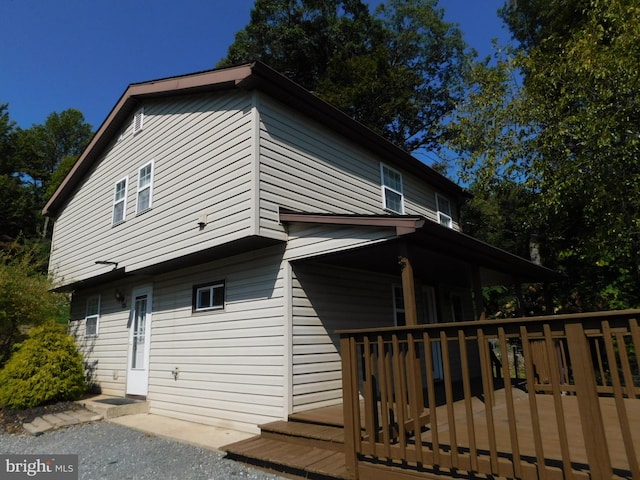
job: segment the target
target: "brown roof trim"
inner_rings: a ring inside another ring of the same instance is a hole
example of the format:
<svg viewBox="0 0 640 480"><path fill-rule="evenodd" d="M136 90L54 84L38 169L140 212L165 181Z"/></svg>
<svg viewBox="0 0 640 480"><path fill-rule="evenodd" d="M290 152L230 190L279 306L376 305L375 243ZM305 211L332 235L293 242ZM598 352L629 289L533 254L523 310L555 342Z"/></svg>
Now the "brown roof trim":
<svg viewBox="0 0 640 480"><path fill-rule="evenodd" d="M337 225L359 226L374 227L392 227L396 229L396 234L401 235L410 234L423 227L426 220L422 217L418 216L365 215L316 214L304 213L281 212L279 216L281 222L288 223L298 222Z"/></svg>
<svg viewBox="0 0 640 480"><path fill-rule="evenodd" d="M107 146L124 123L129 120L143 98L167 97L199 92L238 88L247 90L258 89L268 94L356 142L365 148L385 156L385 160L426 180L438 189L460 198L470 196L463 189L416 158L396 146L334 107L321 100L311 93L263 63L254 63L132 84L128 87L113 108L75 164L42 210L43 215L55 216Z"/></svg>

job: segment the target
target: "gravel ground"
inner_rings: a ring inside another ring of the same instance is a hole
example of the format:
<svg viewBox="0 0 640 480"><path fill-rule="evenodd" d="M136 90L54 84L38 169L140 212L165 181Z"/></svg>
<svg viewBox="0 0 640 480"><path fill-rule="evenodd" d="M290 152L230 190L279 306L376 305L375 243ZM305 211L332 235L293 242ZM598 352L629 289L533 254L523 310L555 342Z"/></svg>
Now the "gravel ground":
<svg viewBox="0 0 640 480"><path fill-rule="evenodd" d="M86 480L273 480L284 479L278 476L247 467L239 463L224 459L224 453L200 448L161 438L109 422L97 422L48 432L40 436L0 434L0 453L5 454L77 454L79 463L79 480Z"/></svg>

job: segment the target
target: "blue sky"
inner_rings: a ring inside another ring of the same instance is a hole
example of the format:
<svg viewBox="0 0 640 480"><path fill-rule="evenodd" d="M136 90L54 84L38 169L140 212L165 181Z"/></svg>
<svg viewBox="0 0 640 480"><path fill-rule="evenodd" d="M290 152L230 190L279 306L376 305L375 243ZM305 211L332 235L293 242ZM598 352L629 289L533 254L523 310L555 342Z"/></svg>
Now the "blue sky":
<svg viewBox="0 0 640 480"><path fill-rule="evenodd" d="M82 112L96 130L129 84L213 68L233 41L235 33L247 24L254 0L171 0L0 0L0 103L9 103L10 116L20 127L27 128L36 123L42 123L50 113L76 107ZM439 5L446 10L445 19L459 24L467 42L484 56L489 53L491 38L508 39L508 33L495 13L504 0L440 0Z"/></svg>

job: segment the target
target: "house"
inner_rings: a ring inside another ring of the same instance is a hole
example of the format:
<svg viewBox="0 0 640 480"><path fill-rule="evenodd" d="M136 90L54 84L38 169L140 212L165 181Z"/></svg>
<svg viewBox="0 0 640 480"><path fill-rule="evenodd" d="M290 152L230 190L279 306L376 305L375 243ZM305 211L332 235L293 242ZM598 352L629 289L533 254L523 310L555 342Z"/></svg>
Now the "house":
<svg viewBox="0 0 640 480"><path fill-rule="evenodd" d="M552 278L555 273L462 234L457 209L466 192L449 180L263 64L255 63L130 85L42 212L55 220L50 265L58 290L72 292L71 328L84 355L91 380L106 394L147 398L151 412L212 425L257 432L257 425L287 417L289 413L339 403L342 395L338 329L466 320L482 317L481 285Z"/></svg>

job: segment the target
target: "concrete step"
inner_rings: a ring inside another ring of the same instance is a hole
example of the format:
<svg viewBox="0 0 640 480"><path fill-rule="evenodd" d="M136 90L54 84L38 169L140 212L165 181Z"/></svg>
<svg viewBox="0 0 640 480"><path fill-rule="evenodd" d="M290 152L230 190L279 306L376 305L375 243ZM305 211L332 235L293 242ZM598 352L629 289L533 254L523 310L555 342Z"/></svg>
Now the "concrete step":
<svg viewBox="0 0 640 480"><path fill-rule="evenodd" d="M85 410L76 410L43 415L42 417L37 417L31 422L23 424L23 428L32 435L37 436L42 434L50 430L89 422L98 421L102 419L101 415Z"/></svg>
<svg viewBox="0 0 640 480"><path fill-rule="evenodd" d="M128 415L143 413L148 413L148 402L144 400L133 399L103 395L97 395L76 401L86 409L102 416L102 418L107 419Z"/></svg>

